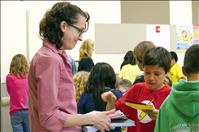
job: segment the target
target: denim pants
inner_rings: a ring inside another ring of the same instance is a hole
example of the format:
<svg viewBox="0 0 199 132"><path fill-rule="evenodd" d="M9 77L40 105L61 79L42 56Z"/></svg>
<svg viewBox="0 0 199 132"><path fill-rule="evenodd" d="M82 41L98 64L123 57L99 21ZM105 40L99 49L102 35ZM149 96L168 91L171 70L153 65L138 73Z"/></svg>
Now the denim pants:
<svg viewBox="0 0 199 132"><path fill-rule="evenodd" d="M30 132L28 117L28 110L20 110L16 111L12 116L11 114L11 123L13 131L14 132Z"/></svg>

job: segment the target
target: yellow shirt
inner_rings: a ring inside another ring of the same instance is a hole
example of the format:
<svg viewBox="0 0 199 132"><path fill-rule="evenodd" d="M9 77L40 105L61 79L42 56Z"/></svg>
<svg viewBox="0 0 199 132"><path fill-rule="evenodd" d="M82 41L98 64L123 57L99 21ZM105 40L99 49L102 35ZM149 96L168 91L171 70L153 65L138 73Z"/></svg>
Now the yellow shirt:
<svg viewBox="0 0 199 132"><path fill-rule="evenodd" d="M124 66L123 66L120 72L119 73L119 78L123 79L127 79L127 80L131 81L132 85L133 84L136 78L136 76L143 74L142 73L137 65L134 65L128 64Z"/></svg>
<svg viewBox="0 0 199 132"><path fill-rule="evenodd" d="M173 65L170 70L168 74L168 76L172 82L172 84L173 84L177 83L180 79L180 78L184 77L184 76L182 72L182 67L178 64L177 63Z"/></svg>

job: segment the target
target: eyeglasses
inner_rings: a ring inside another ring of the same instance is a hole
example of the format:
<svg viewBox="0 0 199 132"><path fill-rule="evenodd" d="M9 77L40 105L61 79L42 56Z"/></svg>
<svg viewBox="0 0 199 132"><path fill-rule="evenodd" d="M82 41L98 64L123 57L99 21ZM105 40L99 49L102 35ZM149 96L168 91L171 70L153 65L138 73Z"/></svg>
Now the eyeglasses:
<svg viewBox="0 0 199 132"><path fill-rule="evenodd" d="M88 21L85 27L85 28L82 29L72 24L69 24L69 26L70 26L77 30L80 35L83 33L85 33L88 29Z"/></svg>

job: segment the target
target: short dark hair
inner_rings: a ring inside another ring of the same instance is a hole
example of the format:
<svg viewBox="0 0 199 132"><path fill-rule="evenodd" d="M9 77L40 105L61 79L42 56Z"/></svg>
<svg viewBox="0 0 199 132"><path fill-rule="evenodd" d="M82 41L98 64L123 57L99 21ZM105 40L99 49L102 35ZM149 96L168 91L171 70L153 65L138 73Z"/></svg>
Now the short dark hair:
<svg viewBox="0 0 199 132"><path fill-rule="evenodd" d="M144 56L144 61L143 65L145 66L146 65L159 65L159 66L164 68L166 74L169 71L171 62L171 56L169 52L165 48L161 47L156 47L154 48L153 48L147 51Z"/></svg>
<svg viewBox="0 0 199 132"><path fill-rule="evenodd" d="M177 52L171 51L170 52L172 60L173 59L177 62L178 61L178 57L176 53Z"/></svg>
<svg viewBox="0 0 199 132"><path fill-rule="evenodd" d="M63 45L61 40L63 36L63 33L60 28L60 24L62 21L66 21L66 23L70 24L74 24L78 22L78 16L79 14L83 16L87 19L87 23L89 21L90 17L88 13L81 10L78 6L70 4L69 2L59 2L55 4L54 4L52 8L48 11L45 14L40 22L39 29L39 34L42 39L49 39L47 40L54 44L55 44L58 49L60 49L62 46Z"/></svg>
<svg viewBox="0 0 199 132"><path fill-rule="evenodd" d="M193 45L188 49L187 50L185 53L184 61L184 65L183 68L187 74L198 73L199 73L199 63L198 59L199 55L199 44L195 44Z"/></svg>

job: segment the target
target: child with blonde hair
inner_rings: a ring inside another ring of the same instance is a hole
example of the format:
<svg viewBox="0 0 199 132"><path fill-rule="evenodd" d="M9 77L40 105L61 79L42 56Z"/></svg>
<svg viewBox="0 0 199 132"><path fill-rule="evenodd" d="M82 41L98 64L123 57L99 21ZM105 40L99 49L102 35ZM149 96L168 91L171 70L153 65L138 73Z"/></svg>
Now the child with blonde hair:
<svg viewBox="0 0 199 132"><path fill-rule="evenodd" d="M80 71L76 73L73 77L75 87L76 91L76 101L78 104L80 97L84 91L86 86L87 81L90 73L85 71Z"/></svg>
<svg viewBox="0 0 199 132"><path fill-rule="evenodd" d="M79 60L78 67L78 71L86 71L90 72L94 65L94 63L92 59L92 57L94 46L94 41L90 39L85 39L87 40L84 40L80 48L79 53Z"/></svg>

